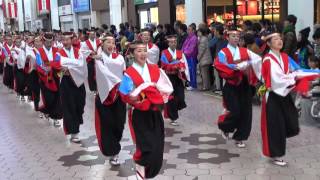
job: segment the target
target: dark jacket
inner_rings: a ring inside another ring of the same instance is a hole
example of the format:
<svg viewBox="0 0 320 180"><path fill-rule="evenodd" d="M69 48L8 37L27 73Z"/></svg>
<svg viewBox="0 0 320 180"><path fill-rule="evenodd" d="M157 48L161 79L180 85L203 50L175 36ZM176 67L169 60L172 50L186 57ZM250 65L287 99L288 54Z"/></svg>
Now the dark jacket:
<svg viewBox="0 0 320 180"><path fill-rule="evenodd" d="M295 57L295 53L297 49L297 39L295 31L295 28L292 28L292 30L285 32L284 31L283 38L283 44L284 42L283 48L283 52L287 53L290 57L294 58Z"/></svg>
<svg viewBox="0 0 320 180"><path fill-rule="evenodd" d="M188 36L188 34L184 32L184 33L178 35L177 38L177 49L180 50L181 50L183 45L185 41Z"/></svg>

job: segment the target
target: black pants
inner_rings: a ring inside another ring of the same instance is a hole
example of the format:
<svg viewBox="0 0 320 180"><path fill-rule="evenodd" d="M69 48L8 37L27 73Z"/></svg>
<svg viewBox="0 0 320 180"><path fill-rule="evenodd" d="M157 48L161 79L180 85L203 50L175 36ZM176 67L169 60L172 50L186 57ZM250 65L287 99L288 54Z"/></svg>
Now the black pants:
<svg viewBox="0 0 320 180"><path fill-rule="evenodd" d="M30 90L33 102L34 102L34 107L37 112L39 109L40 93L40 89L39 78L37 73L34 69L29 75L28 77L27 84L29 90Z"/></svg>
<svg viewBox="0 0 320 180"><path fill-rule="evenodd" d="M285 97L280 96L272 92L270 92L266 103L265 99L262 104L262 119L261 124L263 148L263 152L265 156L272 157L281 157L285 155L286 149L286 138L292 137L298 134L300 130L299 127L298 117L298 112L295 106L290 94Z"/></svg>
<svg viewBox="0 0 320 180"><path fill-rule="evenodd" d="M9 89L13 89L14 87L14 81L13 66L11 66L8 64L7 63L4 69L4 73L3 80L4 85L8 87Z"/></svg>
<svg viewBox="0 0 320 180"><path fill-rule="evenodd" d="M3 74L4 68L4 63L2 62L0 62L0 74Z"/></svg>
<svg viewBox="0 0 320 180"><path fill-rule="evenodd" d="M97 86L95 76L95 63L92 59L92 61L90 61L87 63L88 73L88 83L90 91L95 91L97 90Z"/></svg>
<svg viewBox="0 0 320 180"><path fill-rule="evenodd" d="M136 140L136 152L134 156L135 162L140 165L145 167L145 174L146 178L153 178L158 174L161 169L163 160L164 142L164 124L161 112L159 111L141 111L134 108L132 115L132 125Z"/></svg>
<svg viewBox="0 0 320 180"><path fill-rule="evenodd" d="M79 129L81 124L83 124L83 117L85 103L86 93L84 85L82 85L79 87L76 86L71 76L63 76L60 85L61 102L63 115L63 122L65 133L66 134L75 134L79 133Z"/></svg>
<svg viewBox="0 0 320 180"><path fill-rule="evenodd" d="M95 125L98 142L101 152L106 156L113 156L119 154L121 147L120 143L122 136L126 119L126 104L122 102L120 96L116 100L113 104L109 105L105 105L101 103L99 96L97 96L95 100Z"/></svg>
<svg viewBox="0 0 320 180"><path fill-rule="evenodd" d="M28 80L29 76L29 74L25 73L23 69L16 69L16 90L18 95L26 96L27 94L27 96L31 95L27 85Z"/></svg>
<svg viewBox="0 0 320 180"><path fill-rule="evenodd" d="M172 92L173 99L170 99L166 105L166 109L168 117L172 120L176 120L179 118L178 111L183 109L187 107L185 100L184 85L182 80L176 75L168 75L169 78L173 86L174 91Z"/></svg>
<svg viewBox="0 0 320 180"><path fill-rule="evenodd" d="M43 113L47 115L49 115L50 118L55 119L61 119L62 117L62 112L60 94L59 90L57 91L52 91L45 86L43 82L40 82L41 99L42 99L44 106L40 107L39 110ZM58 78L53 80L57 82L55 83L59 83L59 82Z"/></svg>
<svg viewBox="0 0 320 180"><path fill-rule="evenodd" d="M225 108L229 111L224 120L225 121L219 121L218 126L223 132L230 133L234 132L233 139L238 141L247 140L250 134L252 125L252 89L245 77L242 82L237 86L229 84L230 83L226 82L223 88L223 100L225 104Z"/></svg>

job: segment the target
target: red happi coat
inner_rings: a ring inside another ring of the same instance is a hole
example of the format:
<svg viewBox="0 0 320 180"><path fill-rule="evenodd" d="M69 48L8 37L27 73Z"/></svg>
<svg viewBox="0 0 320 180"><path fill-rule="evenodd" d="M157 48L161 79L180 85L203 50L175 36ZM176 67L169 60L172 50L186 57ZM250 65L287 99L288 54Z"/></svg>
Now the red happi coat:
<svg viewBox="0 0 320 180"><path fill-rule="evenodd" d="M109 93L108 97L107 98L103 103L105 105L110 105L114 103L119 95L119 91L118 90L119 86L119 82ZM113 60L116 60L119 55L118 53L112 53L112 55L111 55Z"/></svg>
<svg viewBox="0 0 320 180"><path fill-rule="evenodd" d="M183 80L187 80L186 75L185 73L182 73L178 70L182 69L186 69L187 68L185 64L185 62L182 62L183 58L183 52L180 50L176 50L176 60L180 62L175 64L170 64L173 60L173 56L172 55L169 51L168 49L167 49L163 51L163 53L167 59L169 63L169 64L167 64L161 61L161 67L165 72L170 74L173 73L178 73L179 78Z"/></svg>
<svg viewBox="0 0 320 180"><path fill-rule="evenodd" d="M255 75L253 69L251 68L245 72L240 71L229 68L226 64L221 63L217 58L214 62L214 65L217 70L222 78L226 80L229 84L236 85L240 84L246 74L248 77L249 82L251 85L255 85L258 81L258 80ZM235 61L231 52L228 48L223 48L221 51L225 54L226 58L228 64L237 64L242 62L247 61L251 58L250 57L246 48L239 47L240 56L240 60L235 62Z"/></svg>
<svg viewBox="0 0 320 180"><path fill-rule="evenodd" d="M9 58L9 61L12 65L14 62L13 58L11 54L11 49L10 49L8 44L6 43L4 43L4 47L8 54ZM15 47L13 44L12 49Z"/></svg>
<svg viewBox="0 0 320 180"><path fill-rule="evenodd" d="M93 47L89 39L85 41L86 46L92 51L95 51L96 52ZM101 45L101 41L98 39L96 39L96 46L98 51L99 46ZM85 60L87 60L87 62L89 62L93 60L93 59L89 57Z"/></svg>
<svg viewBox="0 0 320 180"><path fill-rule="evenodd" d="M129 95L127 95L123 97L124 101L132 105L133 107L142 111L154 110L158 110L159 109L155 106L151 106L154 105L162 105L164 104L162 96L156 87L154 87L150 86L141 91L141 92L138 98L138 101L136 102L131 101ZM144 81L140 74L137 72L135 68L131 66L126 70L126 74L129 75L133 82L135 86L135 87L139 87L140 85L144 83ZM149 70L151 81L151 82L156 83L157 83L160 77L160 69L155 65L151 64L147 64Z"/></svg>
<svg viewBox="0 0 320 180"><path fill-rule="evenodd" d="M58 91L58 86L60 86L56 83L55 79L58 78L57 73L53 70L52 70L48 73L45 72L42 68L37 65L37 68L36 68L39 74L39 78L44 84L47 88L54 92ZM43 62L44 66L49 67L51 67L53 60L50 61L43 47L38 49L40 55ZM52 47L52 50L53 58L55 57L57 52L58 52L58 48L54 47Z"/></svg>

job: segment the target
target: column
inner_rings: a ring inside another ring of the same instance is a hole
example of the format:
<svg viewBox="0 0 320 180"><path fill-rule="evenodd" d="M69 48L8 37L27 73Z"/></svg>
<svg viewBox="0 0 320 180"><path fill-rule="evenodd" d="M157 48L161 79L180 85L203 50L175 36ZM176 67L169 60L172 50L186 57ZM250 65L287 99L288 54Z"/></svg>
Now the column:
<svg viewBox="0 0 320 180"><path fill-rule="evenodd" d="M51 25L52 29L60 30L59 15L58 1L56 0L50 0L50 5L51 21Z"/></svg>
<svg viewBox="0 0 320 180"><path fill-rule="evenodd" d="M25 30L24 27L24 15L23 10L24 12L23 7L24 9L22 0L18 0L17 3L17 15L18 25L18 29L19 31L23 31Z"/></svg>
<svg viewBox="0 0 320 180"><path fill-rule="evenodd" d="M158 10L159 14L159 24L163 24L162 25L166 24L170 24L170 20L171 16L170 11L170 0L160 0L159 2L158 0L159 12Z"/></svg>
<svg viewBox="0 0 320 180"><path fill-rule="evenodd" d="M114 25L118 27L119 24L122 23L122 16L121 9L122 11L121 5L121 1L119 0L109 0L110 14L110 21L111 25Z"/></svg>
<svg viewBox="0 0 320 180"><path fill-rule="evenodd" d="M202 0L185 0L186 16L186 24L189 25L192 23L196 23L197 25L203 22L203 13Z"/></svg>
<svg viewBox="0 0 320 180"><path fill-rule="evenodd" d="M5 30L4 23L4 14L2 9L0 9L0 31L4 30L3 31Z"/></svg>

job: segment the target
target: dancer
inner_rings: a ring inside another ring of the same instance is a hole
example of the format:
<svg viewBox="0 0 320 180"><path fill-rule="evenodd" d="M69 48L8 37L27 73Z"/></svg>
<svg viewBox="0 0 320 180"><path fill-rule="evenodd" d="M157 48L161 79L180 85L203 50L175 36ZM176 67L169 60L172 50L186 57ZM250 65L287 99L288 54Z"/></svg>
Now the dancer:
<svg viewBox="0 0 320 180"><path fill-rule="evenodd" d="M95 60L97 88L98 92L95 101L95 117L96 133L99 145L101 151L105 156L110 157L109 162L111 165L116 166L121 165L118 159L118 155L121 149L120 141L121 141L125 123L126 117L126 104L122 101L118 91L119 85L123 77L123 73L126 68L125 62L123 56L116 53L115 50L115 39L112 34L108 34L101 38L102 42L102 51L98 55Z"/></svg>
<svg viewBox="0 0 320 180"><path fill-rule="evenodd" d="M54 126L59 128L60 124L58 120L62 118L62 113L60 97L59 86L60 77L58 75L58 71L51 68L51 64L59 49L53 46L53 41L54 37L52 33L45 33L43 36L43 47L39 48L36 57L36 61L37 65L36 66L40 81L41 98L39 106L40 106L39 110L43 113L48 121L51 119L54 121Z"/></svg>
<svg viewBox="0 0 320 180"><path fill-rule="evenodd" d="M147 45L140 41L131 44L130 51L134 57L133 65L127 69L120 85L119 89L123 100L133 106L133 111L128 113L130 114L129 122L131 129L133 140L136 144L136 151L133 157L137 165L136 170L137 170L136 174L138 179L152 178L158 174L161 168L163 160L164 140L164 124L161 112L163 106L168 100L169 95L173 92L173 88L171 82L164 72L155 65L147 63Z"/></svg>
<svg viewBox="0 0 320 180"><path fill-rule="evenodd" d="M263 97L261 115L261 125L263 149L263 154L268 157L270 157L273 163L279 166L285 166L288 164L282 158L286 152L286 138L292 137L298 135L299 131L300 131L298 119L299 115L290 94L294 89L301 93L300 89L309 89L302 86L306 80L311 80L318 76L319 76L320 70L308 70L300 68L291 57L280 51L283 46L283 41L279 33L271 33L264 38L270 50L264 57L262 68L262 75L264 83L264 88L260 88L260 93Z"/></svg>
<svg viewBox="0 0 320 180"><path fill-rule="evenodd" d="M252 92L252 87L258 81L257 77L261 77L259 71L254 72L251 66L261 67L261 58L260 56L245 48L238 47L240 32L236 30L232 30L228 32L228 46L219 52L214 62L214 65L220 75L226 82L223 88L223 104L225 109L223 114L219 116L218 125L219 129L222 131L222 135L227 139L229 139L229 134L234 132L232 139L234 139L237 147L242 148L246 147L246 144L242 141L246 141L250 135L252 123L252 99L254 92Z"/></svg>
<svg viewBox="0 0 320 180"><path fill-rule="evenodd" d="M167 37L169 48L162 52L161 61L161 68L165 71L171 82L174 90L171 97L166 105L165 112L165 117L167 116L171 121L171 125L178 126L177 120L179 117L178 111L183 109L187 107L185 102L184 85L184 81L189 81L189 74L187 61L182 51L176 49L177 45L177 37L174 35L172 35Z"/></svg>
<svg viewBox="0 0 320 180"><path fill-rule="evenodd" d="M159 48L154 44L152 43L151 38L151 34L149 30L148 29L144 29L142 30L141 31L141 38L143 42L147 47L147 62L150 64L154 64L158 65L160 52Z"/></svg>
<svg viewBox="0 0 320 180"><path fill-rule="evenodd" d="M87 31L87 33L89 37L86 41L82 43L81 48L87 51L91 51L92 52L90 56L87 58L88 76L88 82L90 91L94 92L97 91L95 75L95 58L94 60L93 56L97 55L97 51L100 45L101 45L101 41L100 40L96 38L96 33L94 28L91 28L91 29Z"/></svg>
<svg viewBox="0 0 320 180"><path fill-rule="evenodd" d="M84 83L86 79L88 74L86 65L85 60L89 55L91 51L79 51L79 49L73 47L72 44L73 32L63 32L63 48L59 50L52 65L52 67L58 71L61 71L60 92L61 103L63 115L63 127L66 135L71 135L71 141L75 143L79 143L80 141L79 135L80 129L80 125L83 124L83 116L85 104L86 97L86 93Z"/></svg>

